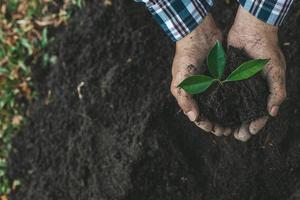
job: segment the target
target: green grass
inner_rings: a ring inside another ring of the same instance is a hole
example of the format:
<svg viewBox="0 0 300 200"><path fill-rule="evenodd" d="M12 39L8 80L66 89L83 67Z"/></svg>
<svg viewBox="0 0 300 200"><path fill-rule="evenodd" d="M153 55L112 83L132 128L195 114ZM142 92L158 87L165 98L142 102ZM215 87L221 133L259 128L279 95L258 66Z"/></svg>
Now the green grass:
<svg viewBox="0 0 300 200"><path fill-rule="evenodd" d="M65 0L60 6L59 1L51 0L46 1L38 0L2 0L0 6L0 200L8 198L5 196L21 184L19 180L15 180L11 183L6 176L7 164L7 158L12 148L11 141L21 126L26 120L26 110L28 104L38 97L32 87L31 73L29 65L34 62L37 56L54 38L49 38L48 31L49 27L56 27L65 25L71 14L69 7L74 6L81 8L83 4L82 0ZM43 58L45 63L56 61L56 57L44 53ZM49 9L51 7L58 9ZM51 10L57 10L53 13Z"/></svg>

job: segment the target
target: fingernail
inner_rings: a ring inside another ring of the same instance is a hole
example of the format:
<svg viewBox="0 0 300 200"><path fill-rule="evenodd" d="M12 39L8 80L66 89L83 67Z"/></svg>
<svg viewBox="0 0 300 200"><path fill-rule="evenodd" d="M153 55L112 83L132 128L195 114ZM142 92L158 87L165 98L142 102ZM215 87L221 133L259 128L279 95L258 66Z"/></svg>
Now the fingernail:
<svg viewBox="0 0 300 200"><path fill-rule="evenodd" d="M235 137L237 139L243 142L244 142L248 141L251 137L251 135L246 133L247 132L240 132L236 134Z"/></svg>
<svg viewBox="0 0 300 200"><path fill-rule="evenodd" d="M238 140L243 141L241 142L245 142L251 138L251 136L248 132L244 127L240 127L242 128L236 130L234 134L234 137Z"/></svg>
<svg viewBox="0 0 300 200"><path fill-rule="evenodd" d="M210 123L206 122L201 122L200 127L202 129L207 132L211 132L212 130L212 125Z"/></svg>
<svg viewBox="0 0 300 200"><path fill-rule="evenodd" d="M206 132L211 132L213 127L211 123L209 122L203 121L199 121L194 123L200 128Z"/></svg>
<svg viewBox="0 0 300 200"><path fill-rule="evenodd" d="M257 129L252 127L249 127L249 130L250 134L255 135L257 133Z"/></svg>
<svg viewBox="0 0 300 200"><path fill-rule="evenodd" d="M250 134L254 135L257 134L258 130L255 128L249 128L249 130Z"/></svg>
<svg viewBox="0 0 300 200"><path fill-rule="evenodd" d="M212 130L210 132L217 136L222 136L223 135L223 131L220 127L215 125L213 129L212 127Z"/></svg>
<svg viewBox="0 0 300 200"><path fill-rule="evenodd" d="M222 134L222 133L214 131L210 131L211 133L218 137L223 135Z"/></svg>
<svg viewBox="0 0 300 200"><path fill-rule="evenodd" d="M228 136L231 134L231 129L230 128L226 128L224 131L223 135Z"/></svg>
<svg viewBox="0 0 300 200"><path fill-rule="evenodd" d="M262 127L257 128L259 127L256 126L252 124L254 123L251 123L249 127L249 130L250 134L255 135L257 134Z"/></svg>
<svg viewBox="0 0 300 200"><path fill-rule="evenodd" d="M268 117L266 116L264 117L263 117L259 119L252 122L251 123L249 126L249 130L252 135L254 135L258 133L266 124L268 120Z"/></svg>
<svg viewBox="0 0 300 200"><path fill-rule="evenodd" d="M253 125L253 121L249 126L249 130L250 134L255 135L258 131L257 127Z"/></svg>
<svg viewBox="0 0 300 200"><path fill-rule="evenodd" d="M191 111L190 111L186 114L190 120L191 122L192 120L192 122L196 120L197 117L195 112Z"/></svg>
<svg viewBox="0 0 300 200"><path fill-rule="evenodd" d="M279 108L279 106L274 106L271 108L270 115L274 117L278 114Z"/></svg>

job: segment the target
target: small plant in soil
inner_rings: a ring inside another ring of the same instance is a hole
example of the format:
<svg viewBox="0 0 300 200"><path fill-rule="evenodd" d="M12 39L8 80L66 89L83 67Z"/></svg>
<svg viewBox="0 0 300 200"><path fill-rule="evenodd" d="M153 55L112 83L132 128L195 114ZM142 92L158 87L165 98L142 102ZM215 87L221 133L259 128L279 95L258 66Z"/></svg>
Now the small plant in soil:
<svg viewBox="0 0 300 200"><path fill-rule="evenodd" d="M183 89L190 94L199 94L205 92L214 82L218 83L222 86L224 83L228 82L239 81L247 79L252 77L262 70L267 63L268 63L269 59L255 59L247 61L243 63L228 75L226 79L222 80L222 78L226 64L226 55L221 43L217 40L216 44L210 52L207 58L207 62L208 70L211 76L207 75L193 75L183 80L178 86Z"/></svg>

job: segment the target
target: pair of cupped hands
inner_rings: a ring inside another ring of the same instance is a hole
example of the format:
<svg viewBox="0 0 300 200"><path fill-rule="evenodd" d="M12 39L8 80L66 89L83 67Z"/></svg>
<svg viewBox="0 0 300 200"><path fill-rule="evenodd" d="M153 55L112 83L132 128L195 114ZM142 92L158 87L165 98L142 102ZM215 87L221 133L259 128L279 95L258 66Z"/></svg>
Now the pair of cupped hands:
<svg viewBox="0 0 300 200"><path fill-rule="evenodd" d="M270 115L256 119L252 122L242 123L240 127L233 129L222 126L209 120L203 116L192 96L181 89L178 86L184 79L194 74L199 74L201 71L201 66L208 54L215 44L217 40L222 41L223 39L222 34L216 25L212 16L209 14L197 28L176 43L176 51L173 62L172 69L172 75L171 92L176 99L178 103L186 116L200 128L217 136L227 136L234 134L235 138L241 141L246 141L259 132L266 124L270 117L274 117L278 114L280 105L286 99L286 91L285 78L286 64L284 56L278 44L278 27L266 24L250 14L240 6L238 10L234 23L229 32L227 40L228 45L245 50L248 55L256 59L263 58L271 59L263 70L263 74L268 82L270 93L268 98L267 109Z"/></svg>

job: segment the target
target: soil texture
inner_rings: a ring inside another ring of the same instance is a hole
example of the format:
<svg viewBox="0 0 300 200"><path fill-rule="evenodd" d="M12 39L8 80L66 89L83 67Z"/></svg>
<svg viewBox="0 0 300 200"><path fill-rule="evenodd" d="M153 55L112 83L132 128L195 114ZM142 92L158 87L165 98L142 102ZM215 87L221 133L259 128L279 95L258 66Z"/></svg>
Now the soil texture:
<svg viewBox="0 0 300 200"><path fill-rule="evenodd" d="M269 121L266 127L257 136L253 137L246 143L237 141L232 137L217 137L202 131L194 125L181 113L169 90L174 45L153 20L145 7L130 0L114 0L112 5L103 5L97 0L86 1L85 7L74 15L66 29L58 34L56 42L47 49L48 53L58 55L58 62L44 70L38 64L32 67L36 89L41 97L30 108L28 123L13 141L13 149L9 161L9 177L21 179L22 186L10 195L11 200L235 200L284 200L299 199L300 179L300 63L300 5L295 4L288 21L281 30L281 43L287 60L287 79L288 99L281 108L279 116ZM225 4L225 1L216 1L213 13L222 29L228 30L238 4ZM264 83L257 83L258 86L264 88ZM242 88L248 94L245 84ZM259 101L264 101L264 94ZM242 101L245 97L241 94Z"/></svg>
<svg viewBox="0 0 300 200"><path fill-rule="evenodd" d="M268 116L267 107L267 100L269 92L267 84L261 73L259 73L249 79L243 81L229 82L222 85L216 83L205 92L195 97L197 100L201 112L210 120L218 123L223 126L228 127L240 126L244 122L248 122L263 116ZM242 50L231 47L228 48L227 55L227 64L222 79L223 80L239 66L243 63L252 59Z"/></svg>

